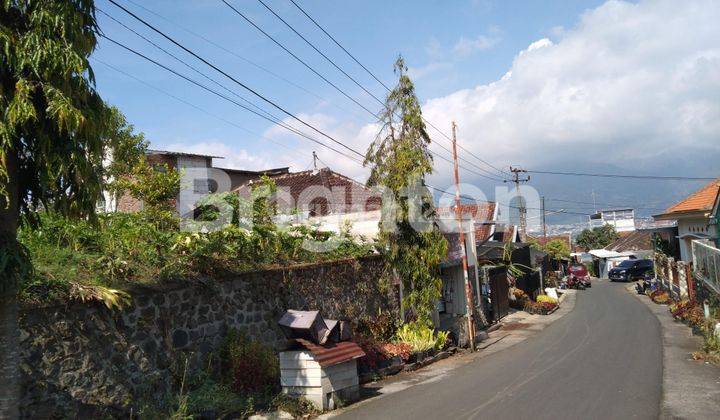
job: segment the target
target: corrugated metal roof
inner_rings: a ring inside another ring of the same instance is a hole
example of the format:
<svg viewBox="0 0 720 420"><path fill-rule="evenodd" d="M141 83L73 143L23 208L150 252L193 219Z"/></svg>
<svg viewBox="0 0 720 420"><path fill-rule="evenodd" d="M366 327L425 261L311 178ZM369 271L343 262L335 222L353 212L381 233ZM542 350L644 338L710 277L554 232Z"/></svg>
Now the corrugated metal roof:
<svg viewBox="0 0 720 420"><path fill-rule="evenodd" d="M323 367L327 367L365 356L365 353L359 345L351 341L346 341L323 345L316 344L304 339L295 339L294 341L299 345L310 351L316 361Z"/></svg>
<svg viewBox="0 0 720 420"><path fill-rule="evenodd" d="M174 156L198 157L210 158L219 159L224 159L224 156L218 156L203 154L183 152L170 151L154 149L148 149L146 153L151 154L165 155Z"/></svg>

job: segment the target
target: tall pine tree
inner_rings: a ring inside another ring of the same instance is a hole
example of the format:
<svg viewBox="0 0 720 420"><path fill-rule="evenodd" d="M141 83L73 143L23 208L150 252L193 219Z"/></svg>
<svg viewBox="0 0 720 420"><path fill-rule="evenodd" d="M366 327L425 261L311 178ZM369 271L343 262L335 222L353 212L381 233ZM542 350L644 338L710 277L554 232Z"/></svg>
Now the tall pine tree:
<svg viewBox="0 0 720 420"><path fill-rule="evenodd" d="M433 161L428 147L431 141L425 126L419 101L403 60L400 56L395 64L395 72L398 77L398 83L387 96L384 109L380 114L381 129L366 153L365 164L371 168L368 185L384 187L382 214L379 239L388 264L402 280L404 292L404 305L419 321L429 324L436 304L441 295L441 279L439 275L439 264L446 257L447 243L435 222L435 211L432 197L424 183L425 176L431 173ZM388 229L391 224L394 228Z"/></svg>

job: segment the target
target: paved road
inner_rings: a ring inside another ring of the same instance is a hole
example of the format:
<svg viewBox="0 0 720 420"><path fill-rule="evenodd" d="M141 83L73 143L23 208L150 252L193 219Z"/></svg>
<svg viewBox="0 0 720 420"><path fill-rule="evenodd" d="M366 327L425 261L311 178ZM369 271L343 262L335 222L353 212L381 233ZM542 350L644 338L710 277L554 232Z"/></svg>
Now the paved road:
<svg viewBox="0 0 720 420"><path fill-rule="evenodd" d="M604 419L657 418L659 414L662 377L662 354L660 324L648 308L625 291L626 284L603 282L595 282L593 288L579 292L575 309L536 335L504 351L479 359L450 372L443 379L423 384L364 403L341 414L339 418L407 419Z"/></svg>

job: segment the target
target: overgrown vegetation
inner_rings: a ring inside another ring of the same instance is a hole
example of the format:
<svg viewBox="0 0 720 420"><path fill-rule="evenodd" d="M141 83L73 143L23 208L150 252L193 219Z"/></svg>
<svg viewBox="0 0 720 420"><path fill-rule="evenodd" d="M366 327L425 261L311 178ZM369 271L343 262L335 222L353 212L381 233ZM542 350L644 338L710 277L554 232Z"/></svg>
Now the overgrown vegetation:
<svg viewBox="0 0 720 420"><path fill-rule="evenodd" d="M440 297L441 281L439 274L439 264L447 254L447 243L435 222L433 199L424 183L424 177L432 171L432 157L429 150L430 139L423 120L419 101L415 93L414 85L407 74L407 69L402 58L398 58L394 69L399 78L397 86L388 94L380 118L381 130L367 152L364 163L372 168L367 185L385 188L380 226L379 243L387 262L400 278L404 289L404 306L411 316L429 325L432 313Z"/></svg>
<svg viewBox="0 0 720 420"><path fill-rule="evenodd" d="M190 374L186 362L176 385L176 394L167 396L163 400L141 404L139 410L139 418L161 418L182 419L205 418L246 418L257 412L270 412L280 410L290 413L296 418L305 418L319 413L311 403L303 398L291 397L280 392L280 375L277 355L273 349L258 342L247 338L243 332L235 330L229 330L217 354L209 359L207 366L204 370Z"/></svg>
<svg viewBox="0 0 720 420"><path fill-rule="evenodd" d="M219 230L206 233L184 231L180 229L180 218L161 204L168 195L159 194L150 199L151 204L138 213L116 213L100 214L96 220L68 218L53 212L39 212L37 223L24 226L19 233L20 242L29 250L35 270L20 287L20 296L26 303L37 303L70 299L84 299L81 293L91 288L95 292L84 296L107 296L109 289L120 289L139 284L159 284L170 281L207 281L211 278L267 267L362 256L371 252L370 245L359 242L348 236L320 232L310 226L299 226L281 230L271 223L259 223L249 228L231 224ZM334 241L337 246L326 252L309 251L303 245L305 239ZM268 206L245 203L245 207L254 209L251 217L258 219L272 218L273 214L266 214ZM175 182L171 171L167 171L165 180ZM107 304L108 299L99 299ZM148 175L156 181L155 175Z"/></svg>
<svg viewBox="0 0 720 420"><path fill-rule="evenodd" d="M243 334L237 331L231 330L226 337L220 349L221 369L221 376L224 383L237 393L248 394L266 394L278 391L280 375L279 361L274 351L270 348L254 340L250 340Z"/></svg>

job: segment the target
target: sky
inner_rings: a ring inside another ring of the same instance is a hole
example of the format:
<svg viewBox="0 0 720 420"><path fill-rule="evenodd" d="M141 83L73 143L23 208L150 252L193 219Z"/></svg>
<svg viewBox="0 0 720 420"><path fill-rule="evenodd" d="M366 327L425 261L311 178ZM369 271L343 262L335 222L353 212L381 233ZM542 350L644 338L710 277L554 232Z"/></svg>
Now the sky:
<svg viewBox="0 0 720 420"><path fill-rule="evenodd" d="M358 1L296 0L300 6L389 87L396 81L392 65L400 53L416 86L426 120L444 133L429 127L436 153L435 170L427 182L444 190L452 186L452 166L447 162L451 122L457 122L462 183L494 200L496 189L509 186L501 180L510 164L532 170L718 177L720 133L720 6L713 0L593 1ZM375 114L381 105L312 49L257 0L231 0L227 2L365 108L357 105L266 37L220 0L168 1L115 0L251 89L266 96L293 114L362 153L378 133ZM312 166L312 151L317 151L321 165L363 181L368 171L349 158L295 135L144 60L102 38L91 60L103 99L119 107L138 131L144 132L154 148L222 155L216 166L249 169L289 166L296 172ZM704 184L699 181L657 181L555 176L532 173L529 184L546 198L547 209L566 211L549 218L549 223L580 222L596 207L635 207L640 216L655 214ZM99 26L105 35L215 89L236 102L251 101L315 137L330 142L265 103L161 37L106 0L97 0ZM262 0L380 101L387 91L333 43L288 0ZM111 19L108 14L182 60L184 65Z"/></svg>

